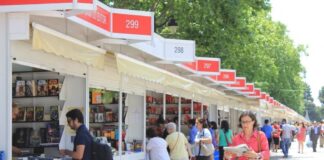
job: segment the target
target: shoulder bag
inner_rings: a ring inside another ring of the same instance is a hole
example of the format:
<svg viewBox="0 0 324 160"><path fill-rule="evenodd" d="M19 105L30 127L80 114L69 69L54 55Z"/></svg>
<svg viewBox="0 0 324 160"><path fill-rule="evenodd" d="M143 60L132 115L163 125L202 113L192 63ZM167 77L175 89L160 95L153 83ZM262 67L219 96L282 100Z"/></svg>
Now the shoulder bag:
<svg viewBox="0 0 324 160"><path fill-rule="evenodd" d="M200 147L199 151L198 156L200 155L200 149L204 155L205 156L209 156L213 154L215 150L215 149L212 143L208 144L202 144L201 141L199 143ZM205 132L203 129L203 133L202 137L204 137L204 132Z"/></svg>
<svg viewBox="0 0 324 160"><path fill-rule="evenodd" d="M176 142L172 148L170 148L170 153L173 151L176 146L178 142L180 133L176 133L178 134Z"/></svg>

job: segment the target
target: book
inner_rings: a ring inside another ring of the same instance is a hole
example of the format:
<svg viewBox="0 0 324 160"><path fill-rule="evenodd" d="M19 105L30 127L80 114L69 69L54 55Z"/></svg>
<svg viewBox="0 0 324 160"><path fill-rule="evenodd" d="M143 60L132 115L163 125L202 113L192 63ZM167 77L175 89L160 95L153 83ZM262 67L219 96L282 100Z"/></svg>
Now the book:
<svg viewBox="0 0 324 160"><path fill-rule="evenodd" d="M48 94L51 96L55 96L59 95L59 80L57 79L52 79L48 80Z"/></svg>
<svg viewBox="0 0 324 160"><path fill-rule="evenodd" d="M26 88L25 87L25 81L23 80L17 80L16 83L16 97L24 97L25 95Z"/></svg>
<svg viewBox="0 0 324 160"><path fill-rule="evenodd" d="M50 106L50 116L51 120L56 121L59 119L59 115L58 106Z"/></svg>
<svg viewBox="0 0 324 160"><path fill-rule="evenodd" d="M37 96L47 96L48 94L48 85L47 80L37 80Z"/></svg>
<svg viewBox="0 0 324 160"><path fill-rule="evenodd" d="M19 111L17 116L15 120L16 121L25 121L26 111L25 113L26 109L25 107L19 107Z"/></svg>
<svg viewBox="0 0 324 160"><path fill-rule="evenodd" d="M92 100L91 98L92 105L93 104L102 104L102 94L100 90L92 90L91 95Z"/></svg>
<svg viewBox="0 0 324 160"><path fill-rule="evenodd" d="M19 147L24 147L25 145L26 142L27 144L27 135L26 131L27 132L25 128L17 128L15 134L14 132L14 137L13 142L14 146Z"/></svg>
<svg viewBox="0 0 324 160"><path fill-rule="evenodd" d="M26 85L25 89L26 87L25 91L26 89L25 96L29 97L36 96L37 96L37 91L36 84L35 80L28 80L26 81Z"/></svg>
<svg viewBox="0 0 324 160"><path fill-rule="evenodd" d="M34 107L26 107L26 121L34 121Z"/></svg>
<svg viewBox="0 0 324 160"><path fill-rule="evenodd" d="M224 150L235 154L238 156L240 156L245 152L250 150L248 146L245 144L240 144L240 145L229 147L224 147Z"/></svg>
<svg viewBox="0 0 324 160"><path fill-rule="evenodd" d="M35 109L35 120L38 121L43 121L44 119L44 107L42 106L36 106Z"/></svg>
<svg viewBox="0 0 324 160"><path fill-rule="evenodd" d="M59 124L57 123L48 123L47 126L47 143L59 143L60 139Z"/></svg>

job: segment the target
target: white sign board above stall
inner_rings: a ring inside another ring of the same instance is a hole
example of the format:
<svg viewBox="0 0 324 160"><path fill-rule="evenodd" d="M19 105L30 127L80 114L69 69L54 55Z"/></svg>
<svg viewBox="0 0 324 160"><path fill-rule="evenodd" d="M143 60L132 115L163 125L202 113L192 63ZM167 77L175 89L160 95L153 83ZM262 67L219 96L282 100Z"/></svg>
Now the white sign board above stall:
<svg viewBox="0 0 324 160"><path fill-rule="evenodd" d="M185 40L169 39L165 39L164 50L164 59L162 59L166 61L179 62L193 62L195 59L195 41Z"/></svg>

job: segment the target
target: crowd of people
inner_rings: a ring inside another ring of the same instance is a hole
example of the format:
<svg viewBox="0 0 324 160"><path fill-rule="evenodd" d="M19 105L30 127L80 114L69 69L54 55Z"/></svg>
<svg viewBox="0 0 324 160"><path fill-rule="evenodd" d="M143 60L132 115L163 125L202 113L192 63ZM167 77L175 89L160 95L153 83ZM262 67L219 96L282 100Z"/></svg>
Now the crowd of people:
<svg viewBox="0 0 324 160"><path fill-rule="evenodd" d="M287 158L292 141L297 140L299 148L298 153L303 154L305 145L311 147L315 153L319 141L320 147L324 147L324 123L315 122L311 124L302 122L293 124L290 124L285 118L280 122L275 121L271 123L268 119L265 120L263 127L259 126L255 113L248 111L241 114L239 118L239 128L242 130L238 133L234 134L230 128L227 120L222 120L219 128L215 122L208 122L208 119L191 119L188 124L189 131L186 135L178 130L175 122L165 123L162 119L156 129L148 128L147 131L148 142L147 147L147 153L150 160L189 160L193 159L198 160L214 160L214 151L219 151L219 160L228 159L236 159L240 160L255 159L261 159L265 160L270 159L270 150L277 153L279 149L283 151L283 158ZM238 154L228 149L228 147L243 145L243 144L247 145L249 149L241 154Z"/></svg>

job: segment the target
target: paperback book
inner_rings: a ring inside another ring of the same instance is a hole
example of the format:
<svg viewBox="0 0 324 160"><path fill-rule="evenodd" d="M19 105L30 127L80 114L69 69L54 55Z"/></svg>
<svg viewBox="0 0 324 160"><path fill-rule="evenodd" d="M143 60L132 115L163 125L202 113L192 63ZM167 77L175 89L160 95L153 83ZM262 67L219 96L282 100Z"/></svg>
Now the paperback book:
<svg viewBox="0 0 324 160"><path fill-rule="evenodd" d="M36 106L35 109L35 120L38 121L43 121L44 119L44 107L42 106Z"/></svg>
<svg viewBox="0 0 324 160"><path fill-rule="evenodd" d="M37 80L37 96L47 96L48 94L48 85L47 80Z"/></svg>
<svg viewBox="0 0 324 160"><path fill-rule="evenodd" d="M34 107L26 107L26 121L34 121Z"/></svg>
<svg viewBox="0 0 324 160"><path fill-rule="evenodd" d="M26 83L26 93L25 93L27 97L37 96L37 91L36 84L35 80L27 80Z"/></svg>
<svg viewBox="0 0 324 160"><path fill-rule="evenodd" d="M50 116L51 120L56 121L59 119L59 115L58 106L50 106Z"/></svg>
<svg viewBox="0 0 324 160"><path fill-rule="evenodd" d="M16 97L24 97L25 95L26 88L25 87L25 81L23 80L18 80L16 83Z"/></svg>
<svg viewBox="0 0 324 160"><path fill-rule="evenodd" d="M59 95L59 80L57 79L52 79L48 80L48 90L49 96L55 96Z"/></svg>

